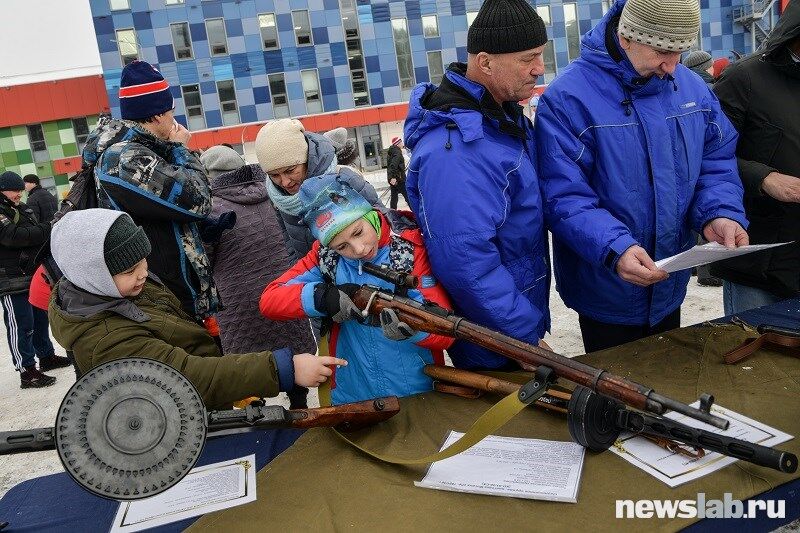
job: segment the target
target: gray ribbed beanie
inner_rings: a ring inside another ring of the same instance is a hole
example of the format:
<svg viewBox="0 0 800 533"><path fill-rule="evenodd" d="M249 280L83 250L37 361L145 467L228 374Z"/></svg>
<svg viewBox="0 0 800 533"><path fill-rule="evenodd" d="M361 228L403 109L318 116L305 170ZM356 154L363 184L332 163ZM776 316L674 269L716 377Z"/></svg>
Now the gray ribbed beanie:
<svg viewBox="0 0 800 533"><path fill-rule="evenodd" d="M209 178L212 182L217 176L237 170L247 164L245 161L234 149L221 145L217 145L209 148L201 154L200 159L205 168Z"/></svg>
<svg viewBox="0 0 800 533"><path fill-rule="evenodd" d="M689 50L696 40L700 26L700 10L697 0L628 0L623 8L618 27L619 34L626 39L650 46L657 49L673 52L683 52Z"/></svg>
<svg viewBox="0 0 800 533"><path fill-rule="evenodd" d="M712 56L707 52L700 50L696 50L691 52L684 58L682 62L687 68L700 71L701 70L706 70L713 66Z"/></svg>
<svg viewBox="0 0 800 533"><path fill-rule="evenodd" d="M545 25L542 19L526 0L485 0L468 30L467 41L467 51L471 54L476 54L482 52L493 54L499 54L525 51L545 45L548 39Z"/></svg>

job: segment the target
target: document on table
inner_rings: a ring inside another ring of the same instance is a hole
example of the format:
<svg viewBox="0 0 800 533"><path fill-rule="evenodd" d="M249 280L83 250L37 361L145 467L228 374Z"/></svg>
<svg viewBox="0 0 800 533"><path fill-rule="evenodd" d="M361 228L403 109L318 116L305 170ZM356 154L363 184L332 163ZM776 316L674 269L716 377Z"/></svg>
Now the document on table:
<svg viewBox="0 0 800 533"><path fill-rule="evenodd" d="M718 243L714 242L701 245L697 245L686 251L667 258L661 259L655 262L656 266L667 272L674 272L750 253L758 251L788 244L795 241L779 243L742 246L734 249L730 249Z"/></svg>
<svg viewBox="0 0 800 533"><path fill-rule="evenodd" d="M255 501L256 497L255 464L255 455L230 460L192 469L179 483L162 493L146 499L129 502L121 502L110 532L133 532L167 524L210 512L229 508Z"/></svg>
<svg viewBox="0 0 800 533"><path fill-rule="evenodd" d="M471 448L455 456L432 464L424 478L414 485L419 487L480 494L576 503L579 484L583 465L585 449L577 443L494 436L488 436ZM451 431L443 446L447 447L464 434Z"/></svg>
<svg viewBox="0 0 800 533"><path fill-rule="evenodd" d="M643 437L628 434L621 437L609 450L670 486L675 487L709 474L733 463L738 460L708 450L703 458L692 458L668 451ZM684 415L671 412L665 416L687 425L768 447L774 446L792 439L793 436L718 405L713 405L711 412L730 421L729 429L723 431ZM695 402L692 406L699 407L699 402Z"/></svg>

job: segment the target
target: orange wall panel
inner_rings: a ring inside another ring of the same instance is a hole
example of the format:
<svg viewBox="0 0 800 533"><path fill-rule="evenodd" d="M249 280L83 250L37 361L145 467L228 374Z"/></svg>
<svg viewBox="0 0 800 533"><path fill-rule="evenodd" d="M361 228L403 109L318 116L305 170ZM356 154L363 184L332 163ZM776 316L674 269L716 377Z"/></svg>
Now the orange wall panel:
<svg viewBox="0 0 800 533"><path fill-rule="evenodd" d="M77 173L80 169L82 165L82 160L80 156L54 160L52 162L54 173L59 174L70 174Z"/></svg>
<svg viewBox="0 0 800 533"><path fill-rule="evenodd" d="M52 121L61 119L100 114L109 111L109 104L102 75L93 76L20 85L0 88L0 127L4 127Z"/></svg>

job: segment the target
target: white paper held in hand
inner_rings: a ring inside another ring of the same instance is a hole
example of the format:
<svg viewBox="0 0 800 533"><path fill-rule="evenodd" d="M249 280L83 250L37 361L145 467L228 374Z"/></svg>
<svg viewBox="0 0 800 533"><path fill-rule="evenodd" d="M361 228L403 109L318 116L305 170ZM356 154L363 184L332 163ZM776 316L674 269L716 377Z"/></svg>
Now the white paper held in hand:
<svg viewBox="0 0 800 533"><path fill-rule="evenodd" d="M697 245L686 251L667 258L661 259L655 262L657 267L670 273L726 259L792 243L793 241L780 243L770 244L748 245L731 249L714 242L701 245Z"/></svg>

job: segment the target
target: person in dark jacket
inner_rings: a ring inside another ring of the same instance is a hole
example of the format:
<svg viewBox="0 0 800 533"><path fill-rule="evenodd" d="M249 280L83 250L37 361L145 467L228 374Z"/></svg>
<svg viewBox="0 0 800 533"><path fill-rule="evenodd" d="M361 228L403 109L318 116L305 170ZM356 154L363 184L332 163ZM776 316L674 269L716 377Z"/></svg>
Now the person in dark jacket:
<svg viewBox="0 0 800 533"><path fill-rule="evenodd" d="M592 352L679 327L681 308L690 275L689 269L669 274L656 266L655 261L680 253L695 245L692 231L729 248L748 244L741 186L736 167L735 151L737 133L720 108L719 102L701 79L678 63L681 53L693 46L701 22L697 0L667 2L644 0L617 0L601 21L581 38L581 56L566 67L544 92L537 111L536 134L540 178L545 199L545 215L553 237L555 284L566 305L578 312L585 351Z"/></svg>
<svg viewBox="0 0 800 533"><path fill-rule="evenodd" d="M280 213L288 244L293 253L292 261L296 261L305 256L311 248L315 240L302 218L301 213L303 207L297 193L303 181L311 177L316 177L335 170L339 167L334 146L329 139L322 135L306 131L300 121L293 119L281 119L268 122L258 133L255 143L255 148L258 161L263 171L268 175L267 188L271 200ZM376 207L383 207L372 185L365 181L362 175L350 167L342 167L342 173L349 185Z"/></svg>
<svg viewBox="0 0 800 533"><path fill-rule="evenodd" d="M548 39L544 22L525 0L486 0L467 33L468 63L450 65L440 85L420 84L412 90L404 132L405 141L412 151L407 183L410 203L423 235L434 274L449 293L457 313L477 323L532 344L538 344L550 326L548 303L550 271L532 125L517 102L529 99L539 76L544 73L543 52ZM448 351L455 365L464 368L520 368L514 361L470 343L459 341Z"/></svg>
<svg viewBox="0 0 800 533"><path fill-rule="evenodd" d="M143 227L153 245L153 252L149 259L151 269L180 300L184 309L200 322L213 315L221 306L200 232L211 209L210 186L203 166L196 155L186 147L192 133L174 120L174 104L168 83L154 67L144 61L134 61L124 68L121 76L120 97L121 120L101 120L97 128L89 137L83 153L84 165L96 164L94 171L99 185L99 206L127 212Z"/></svg>
<svg viewBox="0 0 800 533"><path fill-rule="evenodd" d="M27 299L32 275L36 268L33 260L38 250L49 238L51 225L47 222L39 222L32 210L19 200L25 187L21 177L13 172L7 171L0 174L0 297L2 303L8 343L14 366L20 374L21 388L35 388L48 386L56 383L56 378L41 371L70 366L68 358L56 356L49 335L49 325L46 312L31 306ZM39 360L40 369L36 367L36 358Z"/></svg>
<svg viewBox="0 0 800 533"><path fill-rule="evenodd" d="M317 351L308 319L278 322L266 318L259 312L259 296L266 286L292 267L291 256L278 221L279 215L267 194L266 177L258 164L249 165L232 149L222 146L214 146L205 151L200 158L207 170L212 186L212 218L227 212L235 212L237 221L235 227L222 233L221 238L213 247L208 247L215 282L226 307L217 314L224 353L244 353L276 349L289 346L294 353ZM306 407L306 389L295 387L287 392L292 409Z"/></svg>
<svg viewBox="0 0 800 533"><path fill-rule="evenodd" d="M724 280L723 293L725 312L731 314L800 295L800 107L798 99L800 92L800 1L793 0L785 10L760 52L729 65L714 87L723 109L739 133L737 149L738 167L744 189L745 210L751 223L749 230L752 243L758 244L796 241L790 244L712 264L712 273Z"/></svg>
<svg viewBox="0 0 800 533"><path fill-rule="evenodd" d="M23 179L27 193L28 194L26 204L35 214L39 222L50 222L58 209L58 202L56 198L41 186L39 177L33 174L27 174Z"/></svg>
<svg viewBox="0 0 800 533"><path fill-rule="evenodd" d="M397 209L398 198L401 194L410 207L406 187L406 164L402 149L402 140L398 137L394 137L391 144L387 152L387 179L390 186L391 197L390 198L390 209Z"/></svg>

